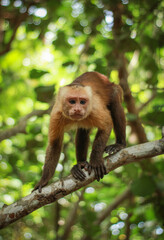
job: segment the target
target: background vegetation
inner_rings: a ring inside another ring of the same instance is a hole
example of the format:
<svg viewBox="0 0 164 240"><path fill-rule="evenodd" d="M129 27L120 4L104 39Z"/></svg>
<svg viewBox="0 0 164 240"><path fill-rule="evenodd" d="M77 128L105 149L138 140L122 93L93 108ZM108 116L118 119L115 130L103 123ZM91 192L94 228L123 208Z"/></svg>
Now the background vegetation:
<svg viewBox="0 0 164 240"><path fill-rule="evenodd" d="M137 1L119 0L114 1L110 0L62 0L34 0L28 1L14 0L1 0L0 7L0 129L0 208L5 204L10 204L31 192L34 185L40 178L46 150L50 107L55 94L60 86L69 83L78 76L87 71L98 71L108 76L110 80L121 85L124 92L124 104L127 121L127 146L161 138L161 127L164 123L164 72L164 47L163 43L164 35L164 1L150 0ZM53 204L43 207L1 231L0 240L45 239L50 240L55 239L94 240L101 239L160 240L164 239L164 197L164 167L163 156L121 167L105 176L101 182L95 182L83 190L70 195ZM63 151L53 181L69 174L71 168L76 162L74 148L74 132L65 134ZM114 143L114 133L112 133L109 143ZM102 211L107 208L107 214L102 218Z"/></svg>

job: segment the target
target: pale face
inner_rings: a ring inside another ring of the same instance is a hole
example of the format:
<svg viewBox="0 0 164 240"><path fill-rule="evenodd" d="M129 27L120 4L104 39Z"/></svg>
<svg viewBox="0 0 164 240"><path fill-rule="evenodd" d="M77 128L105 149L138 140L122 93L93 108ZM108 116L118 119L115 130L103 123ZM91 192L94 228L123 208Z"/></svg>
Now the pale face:
<svg viewBox="0 0 164 240"><path fill-rule="evenodd" d="M90 88L86 87L77 86L73 86L66 89L64 96L63 107L63 112L64 116L72 120L78 121L83 119L87 117L90 114L92 102L91 99L91 93Z"/></svg>

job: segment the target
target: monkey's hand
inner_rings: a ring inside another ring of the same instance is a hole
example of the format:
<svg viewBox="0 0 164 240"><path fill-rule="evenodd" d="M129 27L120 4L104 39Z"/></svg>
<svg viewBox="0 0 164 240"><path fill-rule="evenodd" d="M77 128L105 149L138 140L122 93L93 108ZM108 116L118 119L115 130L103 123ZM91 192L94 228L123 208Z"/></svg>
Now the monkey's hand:
<svg viewBox="0 0 164 240"><path fill-rule="evenodd" d="M117 143L115 144L111 144L113 145L106 146L105 151L107 153L110 155L112 155L116 153L122 149L126 147L124 146L126 145Z"/></svg>
<svg viewBox="0 0 164 240"><path fill-rule="evenodd" d="M103 161L99 160L101 161L90 161L90 163L88 168L89 176L92 170L94 170L95 176L98 182L99 181L103 178L106 173L107 175L106 169L104 165Z"/></svg>
<svg viewBox="0 0 164 240"><path fill-rule="evenodd" d="M86 161L82 162L80 162L73 166L73 169L72 167L71 172L74 178L81 181L84 181L86 176L84 172L81 170L84 169L87 171L88 171L89 163Z"/></svg>

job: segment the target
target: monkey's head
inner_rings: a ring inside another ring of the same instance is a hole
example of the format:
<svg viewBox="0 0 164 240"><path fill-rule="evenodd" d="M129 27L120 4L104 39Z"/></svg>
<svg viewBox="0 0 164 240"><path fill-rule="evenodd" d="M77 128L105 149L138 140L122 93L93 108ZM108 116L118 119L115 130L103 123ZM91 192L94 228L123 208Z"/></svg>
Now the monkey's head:
<svg viewBox="0 0 164 240"><path fill-rule="evenodd" d="M82 120L87 117L90 113L92 108L92 91L90 87L89 86L73 85L69 85L60 89L60 93L59 91L61 102L62 100L62 111L64 116L72 120L78 121Z"/></svg>

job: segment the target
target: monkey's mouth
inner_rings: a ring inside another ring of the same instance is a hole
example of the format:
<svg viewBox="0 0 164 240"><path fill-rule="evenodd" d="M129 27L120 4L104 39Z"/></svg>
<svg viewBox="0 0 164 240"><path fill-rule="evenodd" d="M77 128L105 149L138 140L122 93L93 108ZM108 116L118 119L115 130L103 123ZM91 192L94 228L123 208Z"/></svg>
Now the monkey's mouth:
<svg viewBox="0 0 164 240"><path fill-rule="evenodd" d="M79 120L83 118L83 115L81 114L74 114L70 116L73 120Z"/></svg>

